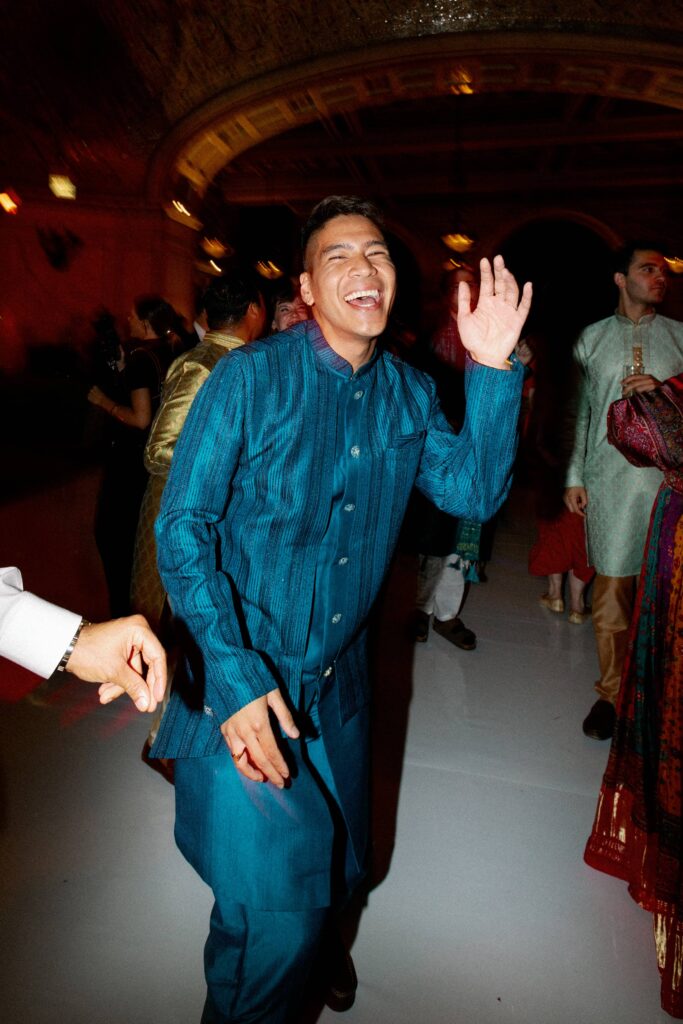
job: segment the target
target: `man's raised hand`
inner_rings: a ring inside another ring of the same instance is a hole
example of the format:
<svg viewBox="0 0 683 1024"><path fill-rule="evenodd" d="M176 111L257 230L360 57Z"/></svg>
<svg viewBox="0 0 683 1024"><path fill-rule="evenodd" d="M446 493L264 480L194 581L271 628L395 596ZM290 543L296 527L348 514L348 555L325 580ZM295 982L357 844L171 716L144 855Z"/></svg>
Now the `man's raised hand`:
<svg viewBox="0 0 683 1024"><path fill-rule="evenodd" d="M520 301L518 285L513 275L505 267L503 257L499 255L494 258L493 269L487 258L480 261L480 294L478 303L474 310L470 312L470 290L468 282L460 281L458 293L458 314L457 321L462 343L475 361L491 367L503 369L509 368L508 358L516 346L531 306L532 288L531 283L525 283Z"/></svg>

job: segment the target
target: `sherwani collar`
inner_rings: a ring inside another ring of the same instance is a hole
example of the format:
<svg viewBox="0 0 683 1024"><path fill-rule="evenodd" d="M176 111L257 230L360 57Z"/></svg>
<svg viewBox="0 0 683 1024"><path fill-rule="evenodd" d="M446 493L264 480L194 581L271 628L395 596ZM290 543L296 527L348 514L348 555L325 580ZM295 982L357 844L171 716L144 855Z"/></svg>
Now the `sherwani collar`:
<svg viewBox="0 0 683 1024"><path fill-rule="evenodd" d="M217 344L229 351L239 347L242 347L245 343L244 339L238 337L226 331L216 330L208 330L200 344L207 345Z"/></svg>
<svg viewBox="0 0 683 1024"><path fill-rule="evenodd" d="M359 378L373 370L379 356L379 348L376 344L373 354L369 360L354 372L352 365L335 351L326 340L316 320L309 320L305 322L306 332L306 337L320 363L327 369L346 378Z"/></svg>
<svg viewBox="0 0 683 1024"><path fill-rule="evenodd" d="M615 310L615 316L618 322L631 327L638 326L645 324L649 324L653 322L657 315L656 311L648 314L645 314L639 318L639 320L634 322L630 318L619 313L618 310Z"/></svg>

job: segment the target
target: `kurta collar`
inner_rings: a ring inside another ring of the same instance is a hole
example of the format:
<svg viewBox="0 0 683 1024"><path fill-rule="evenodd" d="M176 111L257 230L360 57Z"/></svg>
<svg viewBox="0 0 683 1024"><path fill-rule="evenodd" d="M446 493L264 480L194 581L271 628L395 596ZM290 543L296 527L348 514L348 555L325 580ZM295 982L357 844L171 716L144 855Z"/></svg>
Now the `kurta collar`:
<svg viewBox="0 0 683 1024"><path fill-rule="evenodd" d="M615 310L615 316L618 322L632 327L652 323L658 314L655 312L648 314L644 314L636 323L629 318L621 314Z"/></svg>
<svg viewBox="0 0 683 1024"><path fill-rule="evenodd" d="M228 350L232 350L245 344L244 340L225 331L217 330L208 330L200 344L208 345L215 344Z"/></svg>
<svg viewBox="0 0 683 1024"><path fill-rule="evenodd" d="M316 321L312 319L305 322L307 339L311 346L317 358L325 368L348 379L361 377L373 370L379 356L379 347L376 345L372 356L369 361L361 366L355 373L351 364L337 353L328 343Z"/></svg>

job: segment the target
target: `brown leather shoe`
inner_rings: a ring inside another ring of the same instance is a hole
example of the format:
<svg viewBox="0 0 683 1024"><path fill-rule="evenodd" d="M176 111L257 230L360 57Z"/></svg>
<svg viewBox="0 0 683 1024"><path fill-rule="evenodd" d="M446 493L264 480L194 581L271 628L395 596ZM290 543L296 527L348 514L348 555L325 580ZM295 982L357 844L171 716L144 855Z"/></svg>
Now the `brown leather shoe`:
<svg viewBox="0 0 683 1024"><path fill-rule="evenodd" d="M467 628L460 618L456 617L448 620L439 620L435 618L433 622L433 630L462 650L473 650L476 648L477 638L473 631Z"/></svg>
<svg viewBox="0 0 683 1024"><path fill-rule="evenodd" d="M586 736L599 740L606 740L612 738L616 721L616 712L613 704L607 700L599 699L594 704L583 723L583 731Z"/></svg>

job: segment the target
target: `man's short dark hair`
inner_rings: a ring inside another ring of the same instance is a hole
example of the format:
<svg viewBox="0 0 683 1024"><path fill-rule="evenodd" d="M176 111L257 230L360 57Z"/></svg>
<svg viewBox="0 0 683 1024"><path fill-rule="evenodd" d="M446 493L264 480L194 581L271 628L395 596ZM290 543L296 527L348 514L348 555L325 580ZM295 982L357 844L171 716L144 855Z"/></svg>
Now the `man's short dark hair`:
<svg viewBox="0 0 683 1024"><path fill-rule="evenodd" d="M313 209L302 230L301 240L304 269L307 269L307 250L312 237L331 220L339 216L354 215L364 217L372 222L383 235L384 231L384 219L380 210L372 201L356 196L339 196L333 195L321 200Z"/></svg>
<svg viewBox="0 0 683 1024"><path fill-rule="evenodd" d="M614 273L618 273L627 274L637 251L653 251L663 254L665 249L660 240L648 239L641 238L628 241L614 253L613 262L613 269Z"/></svg>
<svg viewBox="0 0 683 1024"><path fill-rule="evenodd" d="M182 334L182 327L180 319L172 306L163 297L156 295L143 295L136 298L133 303L136 315L142 321L148 323L157 337L163 338L172 332L177 332L179 327Z"/></svg>
<svg viewBox="0 0 683 1024"><path fill-rule="evenodd" d="M207 288L202 299L202 304L206 314L209 330L218 330L234 326L244 318L251 303L260 303L263 293L263 286L257 273L248 268L240 268L225 271L222 277L213 281Z"/></svg>

